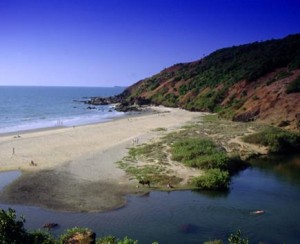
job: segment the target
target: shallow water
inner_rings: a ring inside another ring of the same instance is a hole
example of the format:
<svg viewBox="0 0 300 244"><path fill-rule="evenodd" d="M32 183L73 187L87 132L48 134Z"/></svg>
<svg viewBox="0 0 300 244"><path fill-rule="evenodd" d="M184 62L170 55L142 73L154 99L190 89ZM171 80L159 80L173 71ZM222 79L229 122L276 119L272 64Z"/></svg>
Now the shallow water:
<svg viewBox="0 0 300 244"><path fill-rule="evenodd" d="M14 181L16 179L21 175L21 172L19 171L10 171L8 172L0 172L0 191L7 185Z"/></svg>
<svg viewBox="0 0 300 244"><path fill-rule="evenodd" d="M300 173L298 161L300 156L282 159L277 157L270 160L256 160L257 166L247 169L233 178L230 191L222 194L201 193L193 191L163 192L151 192L148 196L140 197L132 196L128 198L127 205L120 209L105 213L65 213L46 210L34 207L18 206L10 206L26 217L26 228L32 229L39 228L47 222L55 222L60 224L60 228L52 231L55 235L59 235L64 229L76 226L83 226L91 228L96 232L98 236L111 234L120 237L127 236L137 239L142 243L150 243L155 240L161 243L201 243L208 240L221 239L226 240L229 234L241 229L244 236L248 237L251 243L262 241L269 243L299 243L300 237L300 186L299 177ZM253 211L262 209L266 212L261 215L250 214ZM0 173L0 186L4 175L12 173ZM3 209L9 206L0 204Z"/></svg>

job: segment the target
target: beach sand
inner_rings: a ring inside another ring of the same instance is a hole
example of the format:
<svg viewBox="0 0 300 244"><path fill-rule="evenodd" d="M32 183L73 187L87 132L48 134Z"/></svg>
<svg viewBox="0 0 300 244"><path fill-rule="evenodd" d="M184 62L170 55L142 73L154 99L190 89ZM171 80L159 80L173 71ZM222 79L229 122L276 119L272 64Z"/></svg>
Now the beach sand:
<svg viewBox="0 0 300 244"><path fill-rule="evenodd" d="M153 107L152 112L134 116L127 116L123 118L103 123L81 126L29 132L18 135L1 135L0 140L0 171L21 170L22 176L3 190L0 194L0 201L6 203L31 205L66 211L104 211L120 207L126 204L126 194L142 194L145 189L136 187L138 181L129 179L123 170L119 169L116 163L124 157L131 146L134 138L138 138L140 144L159 136L163 133L154 129L164 128L170 131L177 129L203 114L175 108Z"/></svg>

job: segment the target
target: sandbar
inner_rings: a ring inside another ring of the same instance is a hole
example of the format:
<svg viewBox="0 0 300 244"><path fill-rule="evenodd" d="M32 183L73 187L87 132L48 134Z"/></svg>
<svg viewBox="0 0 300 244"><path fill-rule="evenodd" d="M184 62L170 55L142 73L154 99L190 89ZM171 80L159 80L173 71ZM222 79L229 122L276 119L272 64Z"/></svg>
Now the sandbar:
<svg viewBox="0 0 300 244"><path fill-rule="evenodd" d="M116 163L126 155L134 139L138 137L138 143L144 143L154 138L160 137L162 133L156 128L163 128L169 131L178 129L203 114L199 112L191 112L176 108L150 107L152 112L133 116L125 116L121 119L90 125L33 131L16 136L9 134L0 136L0 171L21 170L22 176L6 187L0 193L0 199L2 203L38 206L56 210L81 212L104 211L124 206L126 202L126 196L130 194L142 194L146 189L136 187L137 181L131 179Z"/></svg>

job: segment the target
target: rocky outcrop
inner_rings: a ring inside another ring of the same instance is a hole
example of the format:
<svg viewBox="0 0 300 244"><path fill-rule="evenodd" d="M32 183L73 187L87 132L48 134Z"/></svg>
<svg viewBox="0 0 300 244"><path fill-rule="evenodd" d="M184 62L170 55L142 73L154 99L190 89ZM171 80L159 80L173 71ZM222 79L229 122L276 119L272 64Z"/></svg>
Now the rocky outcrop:
<svg viewBox="0 0 300 244"><path fill-rule="evenodd" d="M109 97L95 97L91 98L87 101L83 102L90 105L107 105L112 104L121 103L123 102L123 98L119 96L111 96Z"/></svg>
<svg viewBox="0 0 300 244"><path fill-rule="evenodd" d="M256 119L260 112L259 108L255 108L257 109L252 110L236 115L233 117L233 121L247 122L254 121Z"/></svg>

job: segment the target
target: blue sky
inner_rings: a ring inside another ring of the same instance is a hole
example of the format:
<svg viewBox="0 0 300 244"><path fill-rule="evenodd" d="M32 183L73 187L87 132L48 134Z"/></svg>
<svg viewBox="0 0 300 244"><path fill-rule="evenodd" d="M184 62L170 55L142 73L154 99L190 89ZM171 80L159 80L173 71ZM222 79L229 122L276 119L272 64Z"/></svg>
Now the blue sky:
<svg viewBox="0 0 300 244"><path fill-rule="evenodd" d="M290 34L300 33L300 0L294 0L115 0L0 0L0 85L87 86L128 86L139 80L150 76L175 63L194 61L220 48L252 42L284 37Z"/></svg>

